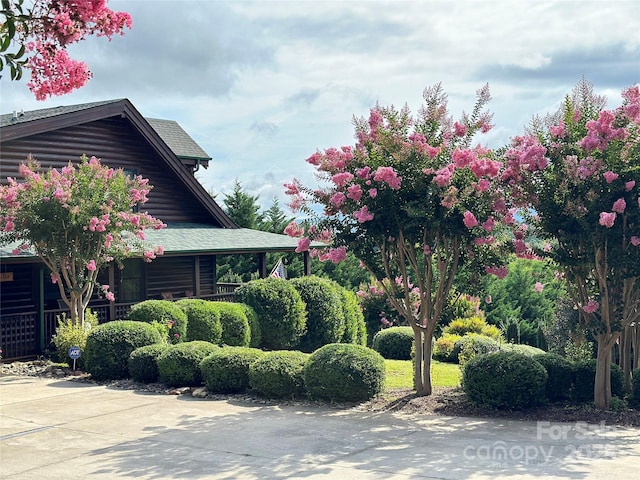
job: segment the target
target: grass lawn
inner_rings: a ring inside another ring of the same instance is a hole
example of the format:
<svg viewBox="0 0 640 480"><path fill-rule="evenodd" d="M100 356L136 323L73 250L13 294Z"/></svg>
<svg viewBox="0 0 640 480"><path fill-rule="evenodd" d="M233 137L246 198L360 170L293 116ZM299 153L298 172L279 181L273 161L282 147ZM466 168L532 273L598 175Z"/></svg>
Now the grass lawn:
<svg viewBox="0 0 640 480"><path fill-rule="evenodd" d="M385 360L386 368L386 378L385 389L402 388L413 388L413 366L411 360L389 360ZM458 364L444 363L432 360L431 368L432 384L435 387L454 387L460 385L461 375L460 367Z"/></svg>

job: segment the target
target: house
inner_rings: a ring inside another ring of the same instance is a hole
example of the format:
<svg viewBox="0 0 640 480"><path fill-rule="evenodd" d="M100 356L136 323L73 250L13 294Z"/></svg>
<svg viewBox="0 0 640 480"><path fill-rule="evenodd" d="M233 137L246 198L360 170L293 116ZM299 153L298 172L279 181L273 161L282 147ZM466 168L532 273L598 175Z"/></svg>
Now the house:
<svg viewBox="0 0 640 480"><path fill-rule="evenodd" d="M18 167L30 154L45 168L61 168L70 161L77 162L83 154L100 158L102 163L149 179L153 187L144 209L168 225L164 230L148 232L148 241L164 246L164 255L147 264L138 258L126 260L124 270L112 265L102 274L101 284L109 284L116 297L116 303L97 298L89 305L103 322L125 317L131 305L148 298L177 298L189 296L208 299L229 299L235 286L217 284L216 259L219 255L252 254L257 256L261 277L267 276L266 252L293 252L298 244L287 236L237 227L194 176L200 168L207 168L212 158L174 121L144 118L127 99L107 101L0 115L0 181L5 182L8 176L18 177ZM13 255L11 246L0 246L0 344L5 358L19 358L37 355L47 348L57 323L56 318L63 310L57 286L51 284L44 266L35 255ZM305 254L305 273L309 274L309 257Z"/></svg>

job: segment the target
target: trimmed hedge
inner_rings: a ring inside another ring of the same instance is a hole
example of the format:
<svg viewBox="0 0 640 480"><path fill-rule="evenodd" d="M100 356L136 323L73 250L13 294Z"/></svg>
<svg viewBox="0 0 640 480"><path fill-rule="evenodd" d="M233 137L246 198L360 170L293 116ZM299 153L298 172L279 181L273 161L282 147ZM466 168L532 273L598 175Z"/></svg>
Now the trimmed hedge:
<svg viewBox="0 0 640 480"><path fill-rule="evenodd" d="M223 393L235 393L242 392L248 389L250 385L249 374L249 370L251 365L266 353L258 349L246 347L223 347L213 352L203 359L200 366L204 383L210 392Z"/></svg>
<svg viewBox="0 0 640 480"><path fill-rule="evenodd" d="M157 325L166 335L169 342L174 344L188 340L187 335L187 324L188 320L187 315L176 303L168 300L155 300L151 299L133 305L128 315L129 320L144 322Z"/></svg>
<svg viewBox="0 0 640 480"><path fill-rule="evenodd" d="M200 369L200 363L207 356L222 347L203 341L192 341L173 345L160 355L157 360L159 375L159 380L166 385L171 386L200 386L202 383L202 375Z"/></svg>
<svg viewBox="0 0 640 480"><path fill-rule="evenodd" d="M219 314L222 327L222 332L221 343L224 345L246 347L250 345L251 339L251 331L249 321L247 317L247 311L245 306L239 303L227 302L211 302Z"/></svg>
<svg viewBox="0 0 640 480"><path fill-rule="evenodd" d="M262 336L261 329L258 317L254 309L248 305L241 302L240 304L244 310L248 320L250 329L250 340L249 347L254 348L258 348L260 345Z"/></svg>
<svg viewBox="0 0 640 480"><path fill-rule="evenodd" d="M500 351L501 346L495 339L481 335L473 334L466 334L457 341L455 343L451 355L456 363L459 363L459 359L460 353L464 350L469 360L475 356Z"/></svg>
<svg viewBox="0 0 640 480"><path fill-rule="evenodd" d="M345 332L345 322L340 291L341 287L333 281L315 276L306 276L291 279L290 282L298 292L306 306L307 317L306 326L306 332L299 341L299 350L309 353L327 344L340 342Z"/></svg>
<svg viewBox="0 0 640 480"><path fill-rule="evenodd" d="M285 350L268 352L249 366L249 385L257 394L269 398L290 398L303 397L305 393L303 370L309 355L302 352Z"/></svg>
<svg viewBox="0 0 640 480"><path fill-rule="evenodd" d="M473 403L485 408L498 409L519 410L537 406L544 403L546 385L548 376L544 367L530 357L514 352L507 352L502 351L484 355L480 355L468 361L464 367L462 384L464 392Z"/></svg>
<svg viewBox="0 0 640 480"><path fill-rule="evenodd" d="M533 357L539 355L543 355L547 352L539 348L530 345L524 344L518 344L504 343L500 345L500 349L504 351L511 351L525 355Z"/></svg>
<svg viewBox="0 0 640 480"><path fill-rule="evenodd" d="M163 338L159 331L148 323L133 321L124 321L120 320L99 325L92 329L87 338L85 350L85 368L92 378L98 381L125 378L129 377L128 362L130 354L137 348L144 346L162 342Z"/></svg>
<svg viewBox="0 0 640 480"><path fill-rule="evenodd" d="M383 357L374 350L360 345L348 344L330 344L322 347L311 354L304 368L304 382L309 396L318 399L325 399L338 402L355 402L368 400L383 391L385 376L385 362Z"/></svg>
<svg viewBox="0 0 640 480"><path fill-rule="evenodd" d="M580 403L588 403L594 401L595 376L597 359L591 359L586 361L576 362L574 368L574 382L571 392L570 397L573 402ZM624 374L622 369L617 365L612 362L610 371L611 373L611 391L612 395L620 398L624 398Z"/></svg>
<svg viewBox="0 0 640 480"><path fill-rule="evenodd" d="M414 333L412 328L407 326L397 326L381 330L374 335L372 348L382 355L385 359L408 360L412 359L412 351L414 343Z"/></svg>
<svg viewBox="0 0 640 480"><path fill-rule="evenodd" d="M367 336L366 325L364 315L359 303L357 295L352 291L341 287L340 292L342 299L342 304L345 321L345 328L343 337L340 343L351 343L366 346Z"/></svg>
<svg viewBox="0 0 640 480"><path fill-rule="evenodd" d="M306 328L306 318L307 314L304 303L300 295L288 280L271 277L264 279L253 280L241 286L235 291L237 299L253 308L258 317L262 334L260 346L270 350L276 350L287 349L297 345Z"/></svg>
<svg viewBox="0 0 640 480"><path fill-rule="evenodd" d="M169 345L165 343L158 343L137 348L129 355L128 366L130 377L137 382L146 383L158 382L159 378L157 359L161 354L169 348Z"/></svg>
<svg viewBox="0 0 640 480"><path fill-rule="evenodd" d="M547 372L548 376L546 387L546 396L549 401L556 402L568 399L569 397L574 378L574 364L560 355L549 353L542 354L534 355L532 358L543 366Z"/></svg>
<svg viewBox="0 0 640 480"><path fill-rule="evenodd" d="M222 327L219 310L213 304L214 302L198 299L187 298L176 301L175 304L183 310L187 316L187 337L189 341L200 340L215 344L220 344L222 336Z"/></svg>

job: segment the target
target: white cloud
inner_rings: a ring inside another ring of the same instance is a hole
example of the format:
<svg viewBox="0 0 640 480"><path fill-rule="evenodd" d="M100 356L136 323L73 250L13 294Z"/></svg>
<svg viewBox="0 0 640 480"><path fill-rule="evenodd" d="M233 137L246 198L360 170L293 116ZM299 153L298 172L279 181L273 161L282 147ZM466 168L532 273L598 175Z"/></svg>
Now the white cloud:
<svg viewBox="0 0 640 480"><path fill-rule="evenodd" d="M498 147L520 132L533 115L555 110L559 102L583 76L594 84L597 91L617 100L621 89L640 80L640 9L633 0L593 1L348 1L206 1L110 0L110 8L132 12L134 29L111 42L96 38L75 46L70 53L88 62L95 75L86 87L68 96L37 103L22 83L0 80L2 112L125 97L130 99L143 115L177 120L213 158L209 169L200 171L199 177L207 189L229 194L236 178L268 208L275 194L285 206L282 184L296 176L306 183L314 182L312 168L303 161L316 150L353 143L352 115L364 116L375 103L402 105L407 103L414 112L421 105L423 88L441 81L449 96L451 113L455 116L473 107L474 92L488 81L492 93L495 128L482 142Z"/></svg>

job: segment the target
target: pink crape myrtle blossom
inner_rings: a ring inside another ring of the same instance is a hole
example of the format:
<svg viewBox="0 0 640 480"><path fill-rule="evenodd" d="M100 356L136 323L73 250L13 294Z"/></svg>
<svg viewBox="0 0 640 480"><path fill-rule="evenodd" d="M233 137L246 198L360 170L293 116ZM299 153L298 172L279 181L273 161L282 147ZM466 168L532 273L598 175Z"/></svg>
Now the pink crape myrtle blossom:
<svg viewBox="0 0 640 480"><path fill-rule="evenodd" d="M373 178L375 181L382 182L386 183L389 187L395 190L400 189L401 183L401 179L397 175L393 167L378 167L375 173Z"/></svg>
<svg viewBox="0 0 640 480"><path fill-rule="evenodd" d="M354 216L358 221L360 223L364 223L368 221L373 220L374 216L374 214L369 211L367 206L366 205L359 209L358 211L354 212Z"/></svg>
<svg viewBox="0 0 640 480"><path fill-rule="evenodd" d="M582 307L583 311L586 313L594 313L598 310L600 306L598 302L593 300L589 300L587 304Z"/></svg>
<svg viewBox="0 0 640 480"><path fill-rule="evenodd" d="M621 214L623 214L626 208L626 202L624 198L619 198L621 199L616 200L613 205L612 207L612 211Z"/></svg>
<svg viewBox="0 0 640 480"><path fill-rule="evenodd" d="M605 179L606 183L610 184L611 183L616 180L619 176L620 175L611 171L608 171L604 173L603 176Z"/></svg>
<svg viewBox="0 0 640 480"><path fill-rule="evenodd" d="M538 293L542 292L544 288L544 284L543 284L540 282L536 282L534 286L534 291L538 292Z"/></svg>
<svg viewBox="0 0 640 480"><path fill-rule="evenodd" d="M599 218L599 224L605 227L609 228L613 227L614 223L616 219L616 213L612 212L601 212Z"/></svg>
<svg viewBox="0 0 640 480"><path fill-rule="evenodd" d="M463 221L464 225L468 228L471 228L479 224L473 213L469 211L465 211L463 215L464 219Z"/></svg>
<svg viewBox="0 0 640 480"><path fill-rule="evenodd" d="M632 236L630 239L630 243L634 246L639 246L640 244L640 237L638 236Z"/></svg>
<svg viewBox="0 0 640 480"><path fill-rule="evenodd" d="M500 279L502 279L506 277L508 273L508 269L506 267L502 266L498 267L492 266L487 266L489 267L485 267L485 271L489 274L490 274L494 275Z"/></svg>
<svg viewBox="0 0 640 480"><path fill-rule="evenodd" d="M284 232L285 234L291 237L298 237L302 236L305 232L305 231L304 227L299 224L299 223L295 221L292 221L285 227Z"/></svg>

